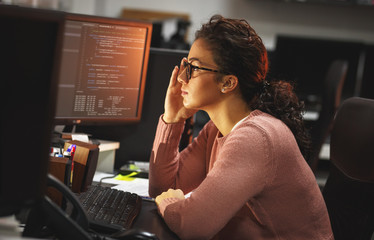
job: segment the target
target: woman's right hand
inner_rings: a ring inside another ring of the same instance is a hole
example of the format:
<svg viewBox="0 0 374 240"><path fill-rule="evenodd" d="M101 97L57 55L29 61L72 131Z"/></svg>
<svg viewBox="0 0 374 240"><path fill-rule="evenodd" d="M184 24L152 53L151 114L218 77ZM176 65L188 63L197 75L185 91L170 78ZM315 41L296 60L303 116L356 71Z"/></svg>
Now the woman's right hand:
<svg viewBox="0 0 374 240"><path fill-rule="evenodd" d="M179 67L175 66L172 72L169 84L166 95L164 106L164 112L163 119L166 123L170 123L183 122L194 114L198 110L192 109L188 109L184 107L183 102L183 98L181 92L182 83L178 81L178 75L182 73L184 69L183 65L183 61L188 61L184 58L181 63Z"/></svg>
<svg viewBox="0 0 374 240"><path fill-rule="evenodd" d="M181 189L168 189L168 191L164 192L156 197L155 200L155 202L158 208L159 212L163 217L164 215L164 213L167 206L172 203L186 199Z"/></svg>

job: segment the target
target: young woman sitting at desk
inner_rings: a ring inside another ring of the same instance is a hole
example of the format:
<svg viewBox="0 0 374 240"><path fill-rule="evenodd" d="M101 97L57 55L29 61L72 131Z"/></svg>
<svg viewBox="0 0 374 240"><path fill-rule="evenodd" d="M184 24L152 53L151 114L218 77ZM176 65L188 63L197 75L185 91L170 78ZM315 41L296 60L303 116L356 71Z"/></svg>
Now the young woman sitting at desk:
<svg viewBox="0 0 374 240"><path fill-rule="evenodd" d="M169 227L182 239L316 239L320 240L333 239L328 213L322 196L313 173L304 159L309 140L303 126L302 113L303 108L289 83L282 81L265 81L268 68L267 53L261 39L246 21L214 16L197 33L187 59L183 59L179 67L175 67L172 73L165 101L165 111L159 121L150 162L149 195L155 198L160 213ZM204 110L209 114L211 121L207 123L200 133L187 148L179 152L178 145L184 126L184 121L198 110ZM183 195L192 191L191 196L185 199Z"/></svg>

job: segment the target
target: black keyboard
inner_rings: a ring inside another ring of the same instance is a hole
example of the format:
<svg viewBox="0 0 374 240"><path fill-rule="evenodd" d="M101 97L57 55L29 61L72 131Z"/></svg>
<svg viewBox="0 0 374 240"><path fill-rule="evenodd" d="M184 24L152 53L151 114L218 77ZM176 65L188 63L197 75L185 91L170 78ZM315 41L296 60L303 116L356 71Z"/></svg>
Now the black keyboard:
<svg viewBox="0 0 374 240"><path fill-rule="evenodd" d="M130 229L133 222L136 217L140 212L142 199L137 194L114 189L97 185L93 185L89 187L87 191L79 194L78 197L87 213L89 221L90 228L100 232L105 232L109 233L126 230Z"/></svg>

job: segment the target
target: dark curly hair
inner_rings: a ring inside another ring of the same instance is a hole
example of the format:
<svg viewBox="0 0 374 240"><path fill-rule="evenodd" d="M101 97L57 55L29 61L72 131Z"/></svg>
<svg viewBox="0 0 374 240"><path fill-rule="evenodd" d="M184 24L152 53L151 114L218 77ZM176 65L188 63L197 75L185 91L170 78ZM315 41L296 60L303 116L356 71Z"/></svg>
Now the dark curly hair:
<svg viewBox="0 0 374 240"><path fill-rule="evenodd" d="M219 67L220 72L227 74L234 75L238 78L240 91L242 96L247 103L250 109L258 109L271 115L283 121L290 128L296 139L299 147L306 160L309 156L310 146L310 136L304 125L302 113L304 112L304 103L300 102L294 91L293 85L288 81L274 80L270 81L266 78L268 70L268 61L267 52L262 40L246 20L225 18L220 15L214 15L207 24L202 25L201 29L196 32L195 39L202 39L207 42L213 54L213 59Z"/></svg>

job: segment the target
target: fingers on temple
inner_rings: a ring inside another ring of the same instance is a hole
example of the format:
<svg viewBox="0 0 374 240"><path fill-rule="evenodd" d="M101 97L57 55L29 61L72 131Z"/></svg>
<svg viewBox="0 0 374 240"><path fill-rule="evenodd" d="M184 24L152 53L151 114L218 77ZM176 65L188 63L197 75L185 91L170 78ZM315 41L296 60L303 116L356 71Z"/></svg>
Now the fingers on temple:
<svg viewBox="0 0 374 240"><path fill-rule="evenodd" d="M177 79L179 70L178 66L175 66L172 72L172 75L171 76L169 85L172 86L173 86L177 83Z"/></svg>
<svg viewBox="0 0 374 240"><path fill-rule="evenodd" d="M185 57L181 60L179 68L178 66L176 66L174 67L171 77L170 82L170 86L173 86L178 83L178 78L180 74L184 71L184 62L187 62L187 58L185 58Z"/></svg>

